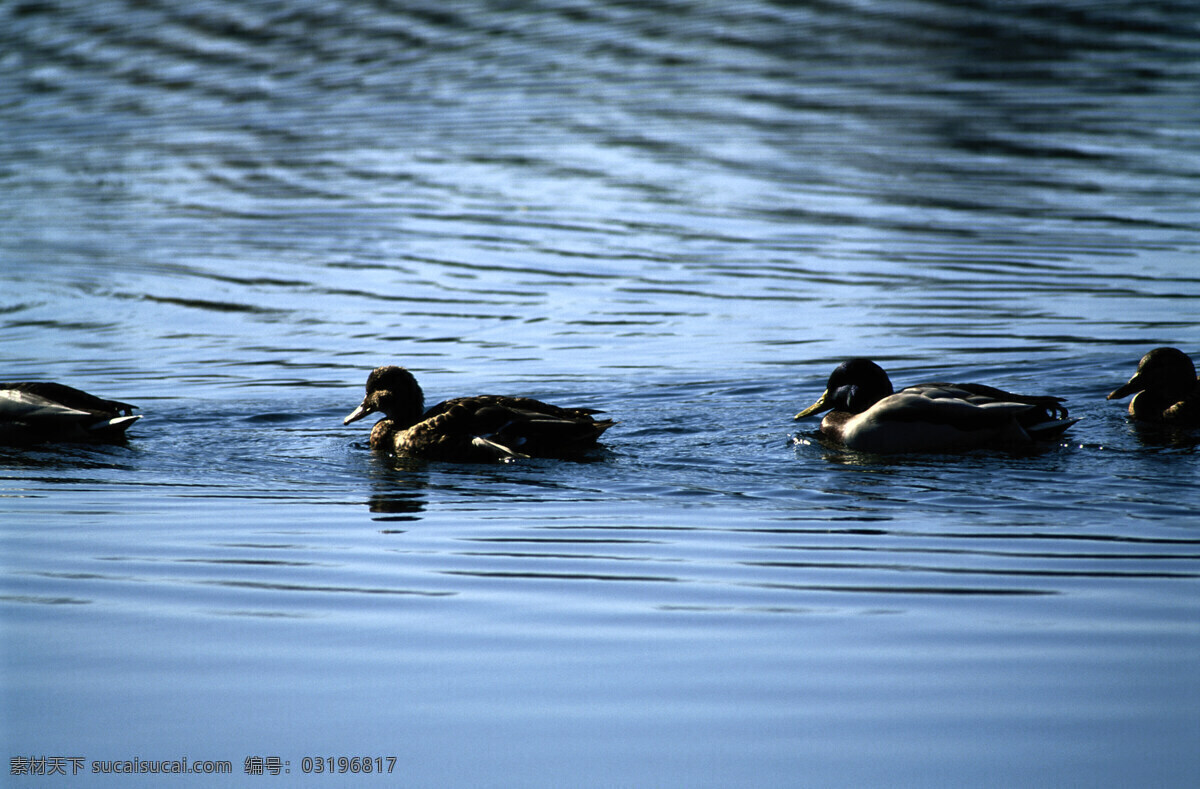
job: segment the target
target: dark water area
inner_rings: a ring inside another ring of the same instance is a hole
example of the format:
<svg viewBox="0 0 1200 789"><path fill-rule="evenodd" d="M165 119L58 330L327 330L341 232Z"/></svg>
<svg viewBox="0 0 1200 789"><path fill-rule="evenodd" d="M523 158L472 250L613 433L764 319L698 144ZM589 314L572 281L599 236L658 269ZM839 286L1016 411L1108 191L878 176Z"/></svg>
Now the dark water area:
<svg viewBox="0 0 1200 789"><path fill-rule="evenodd" d="M1200 433L1141 429L1105 398L1156 345L1200 354L1200 13L1192 3L862 2L198 2L32 0L0 4L0 380L55 380L141 406L127 445L0 448L0 741L6 758L83 757L74 785L379 783L410 786L1195 786L1200 784ZM954 379L1064 397L1079 424L1040 452L878 458L825 447L794 414L818 397L833 366L852 355L877 359L899 384ZM387 362L411 367L430 399L502 391L605 410L618 421L589 462L524 461L490 467L395 460L367 449L368 425L342 426L371 368ZM224 778L92 775L93 760L229 761ZM345 757L395 757L391 775L316 775L316 758ZM253 757L278 757L287 777L247 775ZM45 784L47 777L17 775L11 760L5 785Z"/></svg>

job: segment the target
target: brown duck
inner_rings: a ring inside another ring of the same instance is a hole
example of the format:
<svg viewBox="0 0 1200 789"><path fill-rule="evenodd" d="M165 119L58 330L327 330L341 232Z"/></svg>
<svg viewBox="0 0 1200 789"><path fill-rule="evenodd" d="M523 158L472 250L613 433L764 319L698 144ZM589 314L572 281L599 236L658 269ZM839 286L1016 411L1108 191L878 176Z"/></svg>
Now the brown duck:
<svg viewBox="0 0 1200 789"><path fill-rule="evenodd" d="M1134 376L1125 384L1108 395L1108 400L1119 399L1135 394L1128 407L1128 414L1136 420L1182 427L1200 427L1200 385L1193 362L1189 356L1176 348L1163 347L1151 350L1141 358Z"/></svg>
<svg viewBox="0 0 1200 789"><path fill-rule="evenodd" d="M347 425L375 412L385 415L372 429L369 443L372 448L396 452L399 456L458 462L494 462L526 457L569 457L594 446L601 434L614 424L611 419L593 419L594 409L560 407L529 398L492 395L482 395L449 399L425 410L423 392L414 377L407 369L397 366L381 366L372 371L367 379L365 399L343 421Z"/></svg>

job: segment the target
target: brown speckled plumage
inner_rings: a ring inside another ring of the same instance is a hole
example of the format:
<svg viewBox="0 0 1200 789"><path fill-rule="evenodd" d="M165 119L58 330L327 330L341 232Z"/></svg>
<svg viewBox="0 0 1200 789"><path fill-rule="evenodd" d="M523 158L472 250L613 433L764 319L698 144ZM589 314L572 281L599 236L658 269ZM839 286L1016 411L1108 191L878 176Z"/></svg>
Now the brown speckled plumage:
<svg viewBox="0 0 1200 789"><path fill-rule="evenodd" d="M450 399L423 411L423 392L409 371L396 365L376 368L368 378L364 400L343 422L348 424L376 411L385 415L371 430L370 446L408 457L465 462L491 462L519 457L569 457L589 448L614 423L609 419L596 420L592 409L564 408L529 398L494 395L483 395Z"/></svg>

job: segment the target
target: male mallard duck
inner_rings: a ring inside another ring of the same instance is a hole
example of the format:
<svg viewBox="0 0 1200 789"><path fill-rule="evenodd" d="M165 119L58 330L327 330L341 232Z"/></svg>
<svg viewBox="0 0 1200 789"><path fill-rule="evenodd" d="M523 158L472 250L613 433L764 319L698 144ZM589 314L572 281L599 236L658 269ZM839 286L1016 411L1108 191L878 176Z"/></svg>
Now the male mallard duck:
<svg viewBox="0 0 1200 789"><path fill-rule="evenodd" d="M869 359L853 359L838 366L829 377L826 390L816 403L796 415L797 419L834 408L821 422L821 433L853 450L878 453L959 451L988 446L1014 448L1031 446L1036 439L1054 439L1079 419L1069 419L1061 398L1018 395L980 384L927 383L911 386L895 393L886 372Z"/></svg>
<svg viewBox="0 0 1200 789"><path fill-rule="evenodd" d="M383 366L372 371L367 379L365 396L361 404L344 419L344 424L350 424L373 412L381 412L385 418L376 423L370 434L370 447L384 449L408 457L465 462L489 462L530 456L549 457L568 456L594 445L599 436L613 424L612 420L591 418L597 411L590 409L557 407L531 398L485 395L450 399L424 411L424 395L412 374L402 366Z"/></svg>
<svg viewBox="0 0 1200 789"><path fill-rule="evenodd" d="M1189 356L1176 348L1163 347L1151 350L1141 358L1134 376L1124 385L1108 395L1106 399L1120 399L1136 392L1128 407L1128 414L1136 420L1186 427L1200 426L1200 385L1193 362Z"/></svg>
<svg viewBox="0 0 1200 789"><path fill-rule="evenodd" d="M118 442L124 439L125 430L142 416L131 414L136 405L104 399L62 384L50 382L0 383L0 444L28 444L53 441L68 442Z"/></svg>

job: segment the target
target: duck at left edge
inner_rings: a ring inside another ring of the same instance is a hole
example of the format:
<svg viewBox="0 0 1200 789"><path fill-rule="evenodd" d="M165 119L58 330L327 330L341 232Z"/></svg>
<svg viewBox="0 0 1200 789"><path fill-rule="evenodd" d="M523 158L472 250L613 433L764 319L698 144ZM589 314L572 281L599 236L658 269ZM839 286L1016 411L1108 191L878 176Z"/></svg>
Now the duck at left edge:
<svg viewBox="0 0 1200 789"><path fill-rule="evenodd" d="M57 442L68 443L120 443L126 439L126 430L142 417L132 413L137 407L129 403L101 398L70 386L52 382L0 382L0 445L26 445Z"/></svg>

